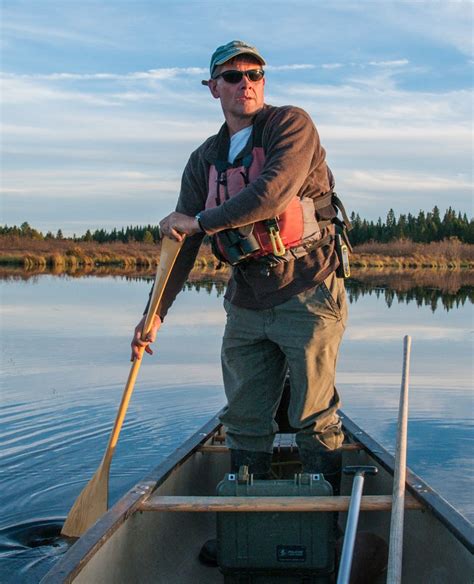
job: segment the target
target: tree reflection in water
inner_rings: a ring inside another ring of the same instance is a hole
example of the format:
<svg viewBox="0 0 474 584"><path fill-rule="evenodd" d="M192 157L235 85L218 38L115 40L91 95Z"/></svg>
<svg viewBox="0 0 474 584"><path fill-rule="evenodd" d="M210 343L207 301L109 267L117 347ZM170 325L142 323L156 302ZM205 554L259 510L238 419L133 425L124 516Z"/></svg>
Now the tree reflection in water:
<svg viewBox="0 0 474 584"><path fill-rule="evenodd" d="M354 270L351 278L346 281L347 295L350 303L354 303L361 297L374 294L377 298L384 297L387 306L391 307L394 301L408 303L415 302L417 306L430 306L433 313L438 308L443 307L446 311L463 305L467 302L474 303L474 272L465 270L410 270L396 271L368 270ZM215 293L219 296L224 295L227 277L216 280L208 276L207 278L194 274L186 284L186 289L200 291L205 291L210 294Z"/></svg>
<svg viewBox="0 0 474 584"><path fill-rule="evenodd" d="M441 306L447 311L465 304L467 302L474 303L474 272L466 270L403 270L398 271L370 270L359 270L354 272L346 283L347 294L350 302L355 302L362 296L374 294L378 297L384 296L387 307L391 307L394 301L408 303L415 302L417 306L430 306L433 312Z"/></svg>
<svg viewBox="0 0 474 584"><path fill-rule="evenodd" d="M474 270L438 270L422 269L414 270L354 269L350 278L346 280L347 295L350 303L355 303L360 298L367 295L374 295L378 298L383 297L389 308L395 301L405 303L415 302L417 306L430 306L433 312L442 307L447 311L463 305L467 302L474 303ZM103 267L95 271L79 271L55 273L44 269L27 271L20 268L0 268L0 280L21 280L33 283L43 275L53 275L70 278L91 277L108 277L123 278L129 281L148 281L152 283L154 279L154 270L131 271L123 269L105 269ZM194 270L184 288L221 296L225 293L226 286L229 275L229 270L208 271Z"/></svg>

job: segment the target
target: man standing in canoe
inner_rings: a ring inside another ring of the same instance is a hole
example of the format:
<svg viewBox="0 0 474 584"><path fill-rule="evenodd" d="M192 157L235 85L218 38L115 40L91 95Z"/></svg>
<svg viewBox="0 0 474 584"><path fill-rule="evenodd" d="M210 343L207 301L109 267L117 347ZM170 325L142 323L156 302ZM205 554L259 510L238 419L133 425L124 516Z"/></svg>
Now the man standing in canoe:
<svg viewBox="0 0 474 584"><path fill-rule="evenodd" d="M306 111L292 106L273 107L264 103L264 59L256 48L241 41L233 41L216 49L210 62L210 78L204 82L213 97L220 100L225 120L217 135L211 137L192 153L184 171L176 210L160 222L162 235L179 240L187 236L166 289L147 343L140 340L143 321L137 325L132 343L132 359L137 358L141 346L148 352L165 315L189 275L204 235L212 236L217 257L233 265L224 303L227 319L222 348L222 365L227 404L221 419L225 427L233 471L245 463L258 478L269 477L274 436L278 428L274 418L281 398L286 375L289 369L291 395L288 413L291 425L297 429L296 437L304 472L322 472L338 492L343 434L337 410L340 403L334 384L337 356L347 317L344 281L335 274L339 264L335 242L337 209L343 207L332 190L333 182L315 126Z"/></svg>

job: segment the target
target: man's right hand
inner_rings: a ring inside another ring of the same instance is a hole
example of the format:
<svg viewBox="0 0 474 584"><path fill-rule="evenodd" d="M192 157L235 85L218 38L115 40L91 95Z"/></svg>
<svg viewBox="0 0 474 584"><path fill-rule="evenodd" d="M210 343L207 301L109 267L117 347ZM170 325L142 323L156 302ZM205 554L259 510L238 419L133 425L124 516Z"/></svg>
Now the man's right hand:
<svg viewBox="0 0 474 584"><path fill-rule="evenodd" d="M193 235L202 231L199 223L195 217L191 217L177 212L173 212L161 220L159 225L162 236L166 236L177 241L182 241L184 235Z"/></svg>
<svg viewBox="0 0 474 584"><path fill-rule="evenodd" d="M158 329L160 328L162 322L160 316L155 315L152 326L144 342L141 338L143 328L146 318L145 314L135 328L134 335L131 344L131 359L132 363L136 359L140 359L144 348L145 351L152 356L153 352L149 345L155 341Z"/></svg>

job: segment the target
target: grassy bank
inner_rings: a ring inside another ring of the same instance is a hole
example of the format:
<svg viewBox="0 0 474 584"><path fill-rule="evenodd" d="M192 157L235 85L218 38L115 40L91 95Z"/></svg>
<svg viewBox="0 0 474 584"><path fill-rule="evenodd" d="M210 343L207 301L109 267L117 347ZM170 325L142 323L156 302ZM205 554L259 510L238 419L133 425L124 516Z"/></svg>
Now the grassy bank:
<svg viewBox="0 0 474 584"><path fill-rule="evenodd" d="M159 245L143 243L116 243L76 242L69 240L36 240L25 238L5 236L0 238L0 266L20 266L27 270L48 269L56 271L71 271L76 270L94 271L103 268L115 268L127 271L154 269L159 257ZM351 257L352 268L433 269L474 269L474 246L453 240L426 244L415 243L408 241L399 241L388 243L369 243L358 246ZM219 269L218 262L207 245L202 247L195 266L203 270L213 271Z"/></svg>
<svg viewBox="0 0 474 584"><path fill-rule="evenodd" d="M118 243L100 244L93 242L76 242L69 240L37 240L15 237L1 237L0 242L0 265L20 265L27 269L34 269L40 267L55 269L115 267L130 269L154 267L159 256L159 249L155 244L137 243Z"/></svg>
<svg viewBox="0 0 474 584"><path fill-rule="evenodd" d="M455 269L474 269L474 245L463 243L455 239L438 242L424 243L415 243L407 240L403 240L386 243L367 243L357 246L351 259L352 266L362 268L406 268Z"/></svg>

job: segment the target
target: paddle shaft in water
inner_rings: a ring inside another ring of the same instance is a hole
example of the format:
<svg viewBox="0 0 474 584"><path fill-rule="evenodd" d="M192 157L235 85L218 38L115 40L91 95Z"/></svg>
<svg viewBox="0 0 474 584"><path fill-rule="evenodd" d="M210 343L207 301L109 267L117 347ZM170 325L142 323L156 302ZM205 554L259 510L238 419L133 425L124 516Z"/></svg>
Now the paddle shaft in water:
<svg viewBox="0 0 474 584"><path fill-rule="evenodd" d="M108 486L110 466L115 447L118 441L119 436L140 367L144 350L144 348L140 348L140 358L133 361L106 451L100 465L95 474L83 490L75 502L69 513L61 532L62 536L79 537L108 510ZM183 242L180 242L164 237L162 241L160 259L157 269L153 291L143 329L142 337L143 341L151 329L155 315L174 264Z"/></svg>

